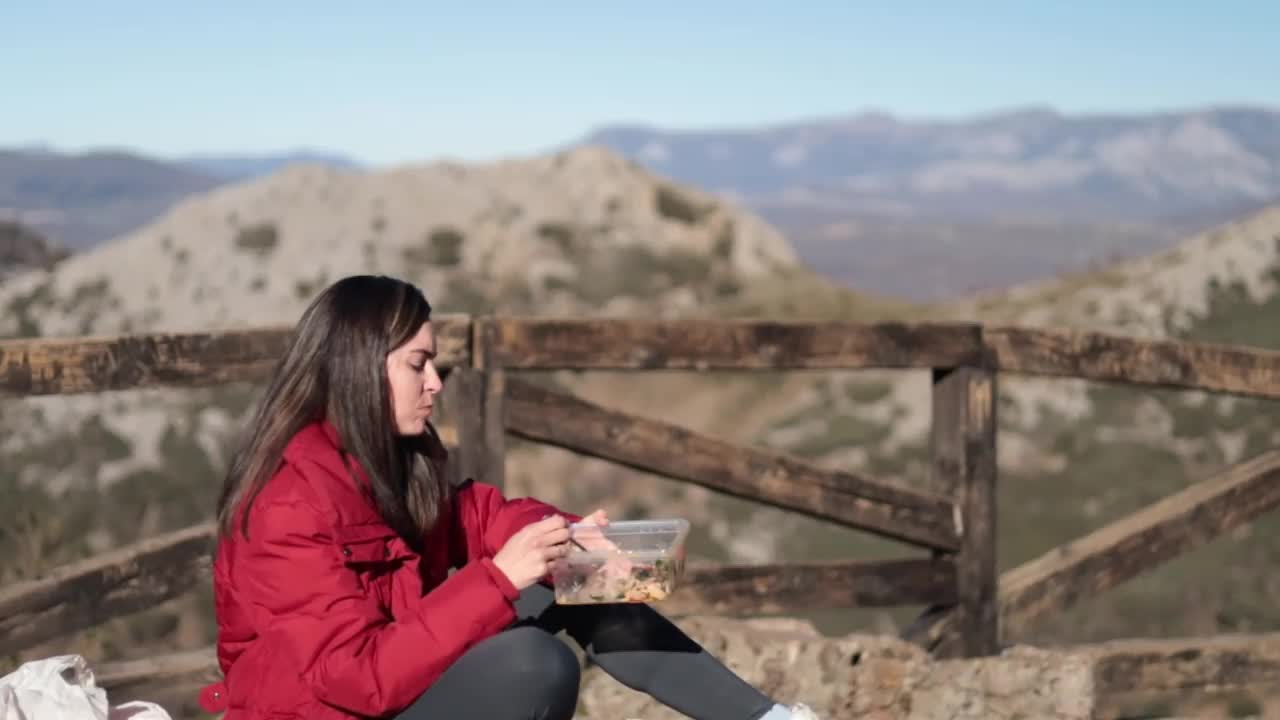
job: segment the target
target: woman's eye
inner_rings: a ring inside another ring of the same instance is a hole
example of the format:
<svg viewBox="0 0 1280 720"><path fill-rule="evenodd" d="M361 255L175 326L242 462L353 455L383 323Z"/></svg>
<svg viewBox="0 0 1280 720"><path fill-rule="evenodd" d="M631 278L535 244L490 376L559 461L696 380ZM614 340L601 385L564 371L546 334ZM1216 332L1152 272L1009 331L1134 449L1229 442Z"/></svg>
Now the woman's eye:
<svg viewBox="0 0 1280 720"><path fill-rule="evenodd" d="M425 364L411 364L410 367L416 372L421 372L425 369Z"/></svg>

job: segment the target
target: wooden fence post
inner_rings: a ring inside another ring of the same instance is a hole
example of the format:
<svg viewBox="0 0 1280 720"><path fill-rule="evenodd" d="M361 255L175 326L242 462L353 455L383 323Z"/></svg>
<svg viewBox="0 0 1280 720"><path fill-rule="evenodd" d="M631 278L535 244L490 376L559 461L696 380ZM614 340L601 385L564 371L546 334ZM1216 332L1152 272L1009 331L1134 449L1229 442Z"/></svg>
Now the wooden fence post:
<svg viewBox="0 0 1280 720"><path fill-rule="evenodd" d="M491 350L495 341L496 327L492 317L475 318L472 325L472 366L481 376L479 392L481 425L476 441L479 445L477 479L496 486L500 489L505 489L506 423L505 418L506 377L504 368L494 361L494 354Z"/></svg>
<svg viewBox="0 0 1280 720"><path fill-rule="evenodd" d="M972 657L995 654L999 649L997 568L996 561L996 374L987 368L965 366L954 368L935 368L933 372L931 449L934 489L955 498L959 510L960 548L955 556L957 583L957 619L952 636L943 638L935 652L941 656Z"/></svg>
<svg viewBox="0 0 1280 720"><path fill-rule="evenodd" d="M451 368L448 372L442 399L446 417L452 427L451 437L445 439L450 451L449 473L451 482L457 483L469 478L505 488L505 371L500 367L488 367L489 353L487 349L492 340L492 323L486 319L474 318L471 324L471 365Z"/></svg>

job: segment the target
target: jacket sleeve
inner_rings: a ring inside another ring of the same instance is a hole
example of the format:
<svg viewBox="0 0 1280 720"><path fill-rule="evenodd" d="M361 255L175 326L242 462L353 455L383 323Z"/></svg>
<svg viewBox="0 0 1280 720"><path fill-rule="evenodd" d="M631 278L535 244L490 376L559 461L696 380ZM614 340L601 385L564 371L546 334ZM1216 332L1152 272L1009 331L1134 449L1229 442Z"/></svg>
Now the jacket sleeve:
<svg viewBox="0 0 1280 720"><path fill-rule="evenodd" d="M276 652L286 653L301 668L302 676L322 702L360 716L377 716L396 712L412 702L472 645L500 631L515 619L512 601L519 595L490 561L474 563L457 571L421 599L413 615L394 620L366 593L356 572L348 566L343 551L324 515L305 500L290 497L255 506L249 539L236 560L237 590L266 617L264 641L276 644Z"/></svg>
<svg viewBox="0 0 1280 720"><path fill-rule="evenodd" d="M458 491L458 505L459 535L455 539L465 547L465 561L469 562L492 557L502 548L510 537L527 525L538 521L551 514L563 515L570 523L582 520L581 516L563 511L547 503L531 498L506 499L497 487L469 479Z"/></svg>

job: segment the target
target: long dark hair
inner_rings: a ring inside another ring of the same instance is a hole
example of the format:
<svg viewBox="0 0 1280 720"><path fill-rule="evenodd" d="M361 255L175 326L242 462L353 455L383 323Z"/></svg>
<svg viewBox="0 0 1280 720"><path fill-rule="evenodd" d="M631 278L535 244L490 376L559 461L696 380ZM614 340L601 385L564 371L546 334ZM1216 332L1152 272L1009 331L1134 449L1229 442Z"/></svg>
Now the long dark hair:
<svg viewBox="0 0 1280 720"><path fill-rule="evenodd" d="M422 437L406 438L396 436L385 364L387 354L414 336L430 318L432 308L419 288L395 278L365 275L343 278L321 292L304 311L232 459L216 509L220 535L230 532L239 517L241 533L248 537L249 513L252 503L279 466L285 446L301 428L325 418L336 428L343 456L349 467L353 461L369 478L364 488L385 522L416 549L439 518L450 492L444 474L444 448L430 423Z"/></svg>

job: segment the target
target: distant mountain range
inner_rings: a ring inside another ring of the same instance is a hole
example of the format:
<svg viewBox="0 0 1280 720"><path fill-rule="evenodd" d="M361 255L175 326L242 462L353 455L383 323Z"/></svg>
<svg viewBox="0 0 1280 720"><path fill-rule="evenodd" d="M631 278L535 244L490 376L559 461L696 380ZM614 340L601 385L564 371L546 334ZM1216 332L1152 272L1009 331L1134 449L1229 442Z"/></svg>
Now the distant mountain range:
<svg viewBox="0 0 1280 720"><path fill-rule="evenodd" d="M1139 115L1065 115L1046 109L1017 110L952 121L908 120L885 114L865 114L764 128L685 131L629 126L603 127L579 142L604 145L665 176L737 198L781 228L803 258L828 275L863 289L930 299L1021 282L1085 267L1120 256L1138 256L1159 250L1190 233L1265 206L1280 197L1280 112L1259 108L1224 108Z"/></svg>
<svg viewBox="0 0 1280 720"><path fill-rule="evenodd" d="M886 114L868 113L761 128L685 130L629 126L605 126L563 146L599 145L613 150L654 173L734 199L779 228L805 263L842 284L876 294L926 302L1028 282L1163 250L1180 239L1280 200L1280 110L1238 107L1144 114L1066 115L1047 109L1022 109L948 121L905 119ZM43 150L0 152L0 220L20 220L61 246L77 251L142 226L182 198L302 162L355 170L359 164L339 154L310 149L258 156L199 156L166 161L118 152L66 155Z"/></svg>
<svg viewBox="0 0 1280 720"><path fill-rule="evenodd" d="M1022 110L948 122L906 120L879 113L750 130L671 131L622 126L602 128L583 141L610 147L668 176L756 204L806 205L900 218L975 219L1021 217L1073 219L1083 212L1101 220L1157 220L1217 210L1227 204L1264 203L1280 196L1280 112L1261 109L1219 109L1194 112L1135 115L1064 115L1048 110Z"/></svg>
<svg viewBox="0 0 1280 720"><path fill-rule="evenodd" d="M237 180L268 175L290 165L299 164L314 164L343 169L359 169L361 164L346 156L334 153L301 150L293 152L260 156L248 155L229 156L213 155L190 156L178 159L179 163L195 171L226 180Z"/></svg>

